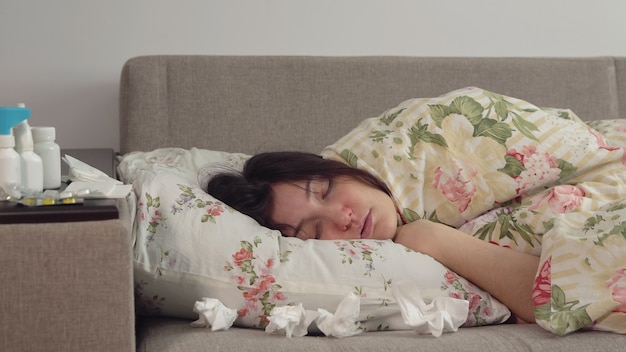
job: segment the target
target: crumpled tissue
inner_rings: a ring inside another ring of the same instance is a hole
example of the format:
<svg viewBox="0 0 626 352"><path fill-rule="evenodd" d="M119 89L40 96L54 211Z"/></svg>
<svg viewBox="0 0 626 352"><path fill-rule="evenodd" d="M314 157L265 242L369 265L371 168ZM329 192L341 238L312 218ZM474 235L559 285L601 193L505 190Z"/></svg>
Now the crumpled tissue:
<svg viewBox="0 0 626 352"><path fill-rule="evenodd" d="M217 299L203 297L201 301L198 301L194 304L193 311L199 314L199 319L191 323L192 326L197 327L211 327L211 331L224 330L228 330L233 324L237 316L237 310L226 307L222 302Z"/></svg>
<svg viewBox="0 0 626 352"><path fill-rule="evenodd" d="M120 181L108 176L106 173L66 154L62 159L69 165L69 180L72 181L64 190L67 196L72 195L84 198L124 198L129 194L132 189L132 184L125 185Z"/></svg>
<svg viewBox="0 0 626 352"><path fill-rule="evenodd" d="M270 322L264 330L268 333L274 333L284 331L289 339L293 336L300 337L307 335L308 331L308 327L318 316L317 312L309 310L305 310L301 303L296 305L289 305L278 307L274 307L271 311L268 319Z"/></svg>
<svg viewBox="0 0 626 352"><path fill-rule="evenodd" d="M402 281L393 284L393 293L401 311L404 322L419 334L431 334L436 337L440 337L443 332L456 332L461 325L467 320L469 309L469 302L466 300L457 299L450 297L435 297L430 303L426 303L421 294L420 291L412 281Z"/></svg>
<svg viewBox="0 0 626 352"><path fill-rule="evenodd" d="M318 309L319 317L315 320L318 327L326 336L343 337L353 336L361 333L364 331L357 319L360 313L360 297L353 293L349 293L338 305L334 314L330 313L322 308Z"/></svg>
<svg viewBox="0 0 626 352"><path fill-rule="evenodd" d="M123 182L110 177L105 173L98 169L88 164L66 154L62 159L69 167L69 179L72 181L99 182L104 182L109 183L120 184Z"/></svg>

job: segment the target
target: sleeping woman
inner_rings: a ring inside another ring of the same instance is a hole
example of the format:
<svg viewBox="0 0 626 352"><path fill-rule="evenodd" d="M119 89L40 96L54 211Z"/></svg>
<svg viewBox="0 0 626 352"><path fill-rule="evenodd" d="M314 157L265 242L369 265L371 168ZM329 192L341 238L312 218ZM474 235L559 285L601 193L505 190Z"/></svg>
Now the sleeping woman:
<svg viewBox="0 0 626 352"><path fill-rule="evenodd" d="M285 236L319 240L360 239L392 240L411 249L431 256L450 269L474 283L491 294L510 309L519 323L535 321L532 297L534 278L538 268L539 257L490 244L446 225L426 220L408 222L403 219L386 184L367 172L337 161L325 159L317 155L298 152L272 152L258 154L247 160L242 173L226 172L214 176L207 185L207 192L237 210L251 217L264 226L278 230Z"/></svg>

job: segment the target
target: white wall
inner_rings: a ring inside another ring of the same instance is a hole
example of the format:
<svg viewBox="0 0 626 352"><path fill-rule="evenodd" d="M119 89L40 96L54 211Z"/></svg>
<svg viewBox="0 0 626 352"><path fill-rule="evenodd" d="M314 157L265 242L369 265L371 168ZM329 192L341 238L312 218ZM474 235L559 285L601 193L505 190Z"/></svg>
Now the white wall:
<svg viewBox="0 0 626 352"><path fill-rule="evenodd" d="M22 101L33 110L30 125L51 125L57 127L57 141L63 148L119 147L118 83L121 66L130 57L148 54L322 55L491 56L626 56L626 0L577 1L565 0L412 0L87 0L0 0L0 105L14 105Z"/></svg>

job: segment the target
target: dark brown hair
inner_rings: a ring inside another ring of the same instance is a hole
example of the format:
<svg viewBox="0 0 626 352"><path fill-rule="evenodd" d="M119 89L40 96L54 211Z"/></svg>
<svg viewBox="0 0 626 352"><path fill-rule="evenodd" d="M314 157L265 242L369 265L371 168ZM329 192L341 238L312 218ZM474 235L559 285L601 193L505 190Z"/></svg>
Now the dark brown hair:
<svg viewBox="0 0 626 352"><path fill-rule="evenodd" d="M315 154L292 151L272 152L258 154L250 158L245 164L242 172L226 172L218 174L211 178L206 187L207 192L236 210L251 217L263 226L280 230L280 225L272 223L269 215L272 210L273 202L272 185L279 183L323 179L333 179L339 176L345 176L353 178L382 191L389 195L391 194L387 186L371 174L338 161L325 159Z"/></svg>

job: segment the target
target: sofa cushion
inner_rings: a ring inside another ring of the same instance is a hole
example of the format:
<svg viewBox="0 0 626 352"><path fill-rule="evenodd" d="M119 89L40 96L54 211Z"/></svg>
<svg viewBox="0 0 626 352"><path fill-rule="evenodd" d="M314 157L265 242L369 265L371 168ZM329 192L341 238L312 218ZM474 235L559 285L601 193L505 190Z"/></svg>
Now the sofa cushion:
<svg viewBox="0 0 626 352"><path fill-rule="evenodd" d="M310 336L289 339L279 335L270 335L258 330L239 328L232 328L227 331L211 332L205 329L195 329L189 327L188 321L169 318L148 318L139 323L137 335L137 351L177 352L200 351L208 350L215 351L231 351L235 346L238 351L287 351L300 350L313 352L320 351L427 351L431 352L468 351L494 352L509 351L558 352L585 351L619 351L623 349L623 336L611 333L586 331L563 338L559 338L533 324L517 325L505 324L461 329L453 334L447 334L439 338L426 335L418 335L411 331L389 331L382 333L363 334L353 338L329 339Z"/></svg>

